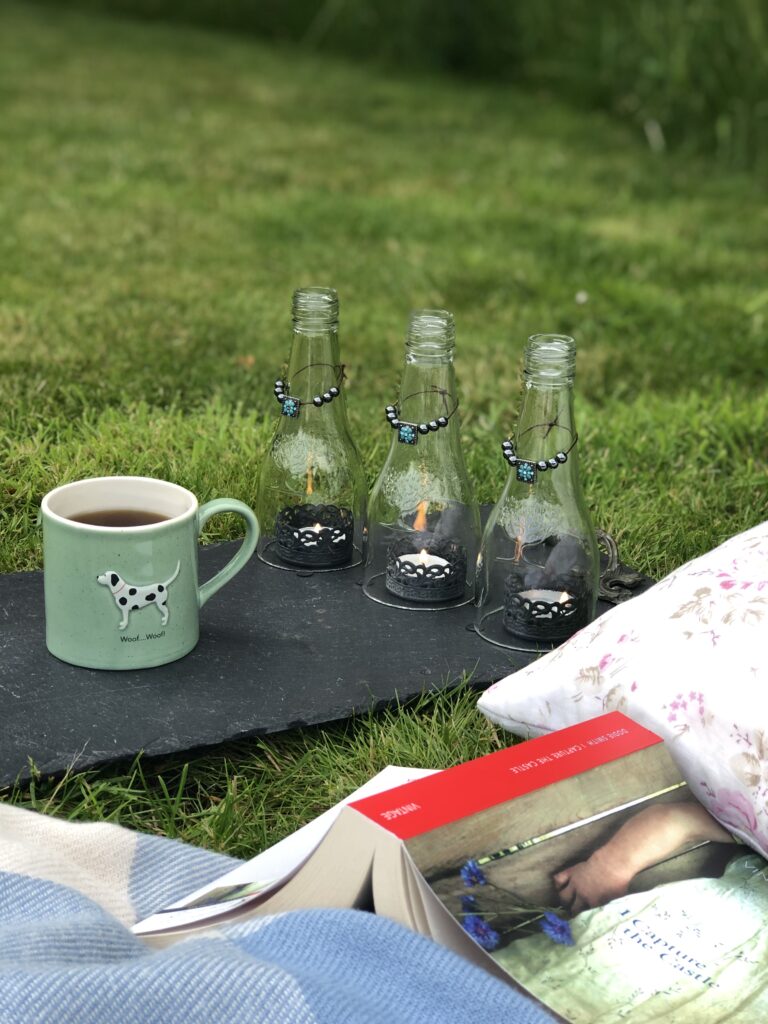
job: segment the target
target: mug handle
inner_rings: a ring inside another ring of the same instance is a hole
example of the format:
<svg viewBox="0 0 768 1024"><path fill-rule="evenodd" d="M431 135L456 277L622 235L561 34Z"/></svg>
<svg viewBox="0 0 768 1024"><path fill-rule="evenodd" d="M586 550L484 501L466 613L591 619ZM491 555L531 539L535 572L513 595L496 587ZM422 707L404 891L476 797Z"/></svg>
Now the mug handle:
<svg viewBox="0 0 768 1024"><path fill-rule="evenodd" d="M220 498L208 502L201 506L198 512L198 537L207 521L214 515L225 512L233 512L241 516L246 521L246 535L239 549L230 561L208 581L198 587L198 607L202 607L219 589L241 570L253 554L260 534L260 527L254 512L244 503L236 499Z"/></svg>

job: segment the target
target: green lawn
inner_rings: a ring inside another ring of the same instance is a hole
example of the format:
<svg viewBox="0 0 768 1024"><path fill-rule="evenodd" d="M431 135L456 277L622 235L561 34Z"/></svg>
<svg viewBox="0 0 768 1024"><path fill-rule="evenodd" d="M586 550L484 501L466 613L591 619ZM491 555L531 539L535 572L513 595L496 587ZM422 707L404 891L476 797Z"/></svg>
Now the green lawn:
<svg viewBox="0 0 768 1024"><path fill-rule="evenodd" d="M656 577L766 516L768 261L768 208L759 183L712 167L654 155L628 129L600 116L574 112L539 93L383 72L193 29L141 24L8 2L0 10L0 427L2 505L0 571L40 568L41 548L36 516L41 495L66 479L113 472L151 474L178 481L205 499L225 493L253 502L260 458L275 423L271 384L288 352L290 293L301 284L331 284L340 292L342 354L350 369L349 412L372 480L390 440L381 409L395 395L405 325L412 306L444 306L455 313L465 448L480 499L494 500L505 476L497 442L514 427L522 343L534 331L572 332L579 344L577 409L585 487L597 523L617 536L625 560ZM474 714L471 694L463 692L404 711L235 747L188 765L147 763L128 773L101 772L6 795L22 803L73 817L105 817L243 855L292 829L389 761L440 767L506 742ZM237 526L223 521L207 539L220 539Z"/></svg>

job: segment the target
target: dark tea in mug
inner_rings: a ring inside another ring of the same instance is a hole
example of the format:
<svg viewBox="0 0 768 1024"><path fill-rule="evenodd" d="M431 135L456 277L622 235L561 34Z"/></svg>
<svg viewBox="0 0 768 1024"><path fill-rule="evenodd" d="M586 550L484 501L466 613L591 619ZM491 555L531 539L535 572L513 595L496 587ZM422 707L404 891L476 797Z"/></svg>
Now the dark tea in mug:
<svg viewBox="0 0 768 1024"><path fill-rule="evenodd" d="M151 525L166 521L171 517L161 514L146 510L124 508L122 509L103 509L65 517L74 522L94 526L118 528L133 527Z"/></svg>

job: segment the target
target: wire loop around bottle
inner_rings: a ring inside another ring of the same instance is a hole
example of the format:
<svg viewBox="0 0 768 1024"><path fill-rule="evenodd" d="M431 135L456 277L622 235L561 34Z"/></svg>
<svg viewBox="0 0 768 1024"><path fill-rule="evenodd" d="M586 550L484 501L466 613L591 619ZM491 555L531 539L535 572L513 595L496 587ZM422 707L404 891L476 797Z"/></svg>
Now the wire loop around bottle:
<svg viewBox="0 0 768 1024"><path fill-rule="evenodd" d="M330 387L324 392L315 396L309 401L304 401L290 394L290 382L279 378L275 381L274 390L275 397L282 407L281 411L283 415L296 419L300 415L301 407L305 405L311 405L318 408L333 401L340 393L340 384L346 378L344 364L310 363L303 367L294 374L294 378L304 371L315 366L328 366L336 372L336 384Z"/></svg>
<svg viewBox="0 0 768 1024"><path fill-rule="evenodd" d="M556 469L567 461L568 455L578 442L578 434L574 434L569 428L560 426L556 421L550 423L538 424L528 428L521 436L538 427L547 427L546 435L555 427L566 431L573 437L569 448L559 451L549 459L535 460L522 459L516 453L514 443L510 437L500 443L504 458L515 471L516 480L532 486L536 481L538 472L543 472Z"/></svg>
<svg viewBox="0 0 768 1024"><path fill-rule="evenodd" d="M426 435L447 426L450 419L458 409L460 403L448 391L433 385L431 388L404 396L402 402L422 394L437 394L442 397L446 410L445 414L429 421L421 422L406 421L399 418L399 405L386 405L385 414L386 418L392 428L398 430L398 442L415 446L418 442L419 435ZM453 406L449 411L448 402L449 397L454 402Z"/></svg>

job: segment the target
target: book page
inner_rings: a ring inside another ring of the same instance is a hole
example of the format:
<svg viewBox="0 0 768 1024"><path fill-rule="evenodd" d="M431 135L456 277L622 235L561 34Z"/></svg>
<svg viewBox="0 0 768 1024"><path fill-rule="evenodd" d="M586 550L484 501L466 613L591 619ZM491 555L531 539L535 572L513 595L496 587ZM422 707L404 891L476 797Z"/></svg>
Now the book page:
<svg viewBox="0 0 768 1024"><path fill-rule="evenodd" d="M349 807L344 806L313 854L283 883L262 900L258 898L218 914L215 918L197 920L190 924L142 935L142 939L153 947L162 948L190 935L217 929L222 925L241 923L251 918L301 909L359 908L373 910L371 878L374 860L379 842L392 842L392 836Z"/></svg>
<svg viewBox="0 0 768 1024"><path fill-rule="evenodd" d="M433 774L434 770L389 765L333 807L281 841L207 885L135 924L131 930L138 935L148 935L170 929L184 928L209 921L236 910L265 900L290 878L312 854L337 818L342 808L351 802Z"/></svg>
<svg viewBox="0 0 768 1024"><path fill-rule="evenodd" d="M382 834L377 847L373 868L372 885L374 910L377 915L387 917L422 934L430 936L420 899L414 900L410 874L406 869L403 844L401 840L375 825Z"/></svg>

